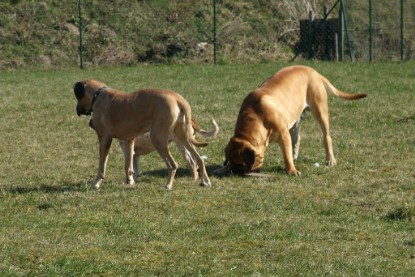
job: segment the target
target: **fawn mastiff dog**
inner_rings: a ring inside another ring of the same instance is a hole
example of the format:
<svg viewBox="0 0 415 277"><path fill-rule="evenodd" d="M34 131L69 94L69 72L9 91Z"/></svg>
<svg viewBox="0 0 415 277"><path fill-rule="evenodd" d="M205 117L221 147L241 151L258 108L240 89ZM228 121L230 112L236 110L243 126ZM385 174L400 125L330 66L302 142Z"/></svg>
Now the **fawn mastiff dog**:
<svg viewBox="0 0 415 277"><path fill-rule="evenodd" d="M168 176L166 186L167 190L172 188L177 166L168 149L169 138L173 133L180 142L189 152L199 169L201 177L201 185L210 187L210 181L207 175L204 163L193 146L204 146L208 144L199 142L194 137L191 122L191 108L187 101L180 95L174 91L157 89L150 89L140 90L130 94L108 87L103 83L96 80L86 80L74 83L74 93L77 99L76 111L78 115L92 115L91 123L98 137L99 143L99 166L97 175L93 183L94 188L99 188L104 178L109 149L114 138L124 141L126 146L125 157L125 166L126 182L129 186L134 184L133 171L133 161L134 141L137 136L149 131L152 144L165 162L168 170Z"/></svg>
<svg viewBox="0 0 415 277"><path fill-rule="evenodd" d="M151 141L150 131L140 135L135 138L133 160L133 169L134 171L133 176L134 180L137 180L140 174L139 160L141 155L146 155L152 152L156 151L155 147ZM181 154L185 160L194 180L196 180L198 176L198 169L197 165L191 156L189 152L179 141L174 134L171 134L169 141L173 141L176 145ZM194 134L198 133L205 137L212 138L216 137L219 131L219 127L215 120L212 118L213 129L209 131L202 129L193 119L191 121ZM128 149L126 142L120 140L119 143L122 150L125 154Z"/></svg>
<svg viewBox="0 0 415 277"><path fill-rule="evenodd" d="M336 89L326 78L310 67L302 66L290 66L280 70L244 99L239 112L234 133L225 149L225 162L223 167L214 171L215 175L223 175L230 172L237 174L247 174L258 171L263 165L265 151L270 141L277 142L281 149L287 173L296 176L301 174L294 165L294 160L298 157L300 142L299 124L305 109L309 109L320 125L323 135L327 166L334 166L336 162L332 147L332 141L329 131L329 119L327 94L330 93L347 100L353 100L363 98L367 94L349 94Z"/></svg>

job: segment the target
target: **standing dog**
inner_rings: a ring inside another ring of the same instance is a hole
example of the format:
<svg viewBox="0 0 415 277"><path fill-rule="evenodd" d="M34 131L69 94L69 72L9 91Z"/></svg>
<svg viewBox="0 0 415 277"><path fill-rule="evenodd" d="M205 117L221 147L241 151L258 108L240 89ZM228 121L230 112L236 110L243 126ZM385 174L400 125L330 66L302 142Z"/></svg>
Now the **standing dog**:
<svg viewBox="0 0 415 277"><path fill-rule="evenodd" d="M298 157L300 143L299 124L302 115L306 109L310 109L314 117L318 122L323 133L326 156L326 164L333 167L336 163L332 147L332 142L329 132L329 121L327 96L328 92L347 100L353 100L363 98L367 94L347 94L337 89L324 77L312 68L304 66L290 66L279 71L266 81L257 89L249 94L244 100L240 109L235 128L234 135L230 140L225 150L225 162L223 167L214 171L217 176L230 172L241 174L258 171L263 165L265 151L270 141L278 142L283 155L286 171L291 175L301 175L294 165L294 160Z"/></svg>
<svg viewBox="0 0 415 277"><path fill-rule="evenodd" d="M198 142L194 137L191 122L191 108L187 101L175 91L154 89L142 90L129 94L108 87L104 84L95 80L88 80L74 83L74 93L78 101L76 108L78 116L92 114L91 123L98 137L99 143L99 168L93 187L99 188L104 178L109 149L114 138L125 141L125 164L126 182L129 186L134 184L133 171L133 163L134 141L136 137L149 131L152 144L165 162L168 170L166 189L172 189L177 165L170 153L168 147L169 138L173 133L184 147L188 150L192 158L199 167L201 178L201 186L211 186L203 161L193 146L204 146L208 144Z"/></svg>
<svg viewBox="0 0 415 277"><path fill-rule="evenodd" d="M136 137L134 145L133 166L134 173L133 177L136 181L140 174L139 161L140 156L148 154L156 150L154 146L151 141L150 132L147 132L143 134ZM187 163L188 167L191 172L193 179L196 180L198 176L197 165L191 156L189 152L179 141L173 133L168 141L174 141L178 149ZM211 138L216 137L219 131L219 126L213 118L212 121L213 129L209 131L203 129L192 119L192 123L193 133L199 133L205 137L209 137ZM124 154L128 151L127 146L125 142L120 140L119 143L122 150Z"/></svg>

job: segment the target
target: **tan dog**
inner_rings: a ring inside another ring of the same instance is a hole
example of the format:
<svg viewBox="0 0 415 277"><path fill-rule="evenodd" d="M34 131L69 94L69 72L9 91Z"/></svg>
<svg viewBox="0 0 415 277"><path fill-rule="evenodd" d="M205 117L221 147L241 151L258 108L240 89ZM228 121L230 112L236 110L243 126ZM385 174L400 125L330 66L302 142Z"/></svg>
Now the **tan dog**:
<svg viewBox="0 0 415 277"><path fill-rule="evenodd" d="M361 99L367 94L347 94L337 89L324 77L312 68L304 66L290 66L279 71L266 81L257 89L249 94L244 100L240 109L235 128L234 135L230 140L225 150L226 159L223 167L214 171L214 174L221 175L230 172L238 174L244 174L257 171L262 167L266 148L269 142L273 141L278 143L283 155L286 171L292 175L301 175L294 165L294 160L298 157L300 143L299 124L305 109L310 109L314 117L318 122L322 130L326 155L326 164L333 167L336 163L332 147L332 142L329 131L329 120L327 94L328 92L347 100Z"/></svg>
<svg viewBox="0 0 415 277"><path fill-rule="evenodd" d="M148 154L155 151L155 147L151 141L150 132L146 132L145 134L137 136L135 139L133 161L133 166L134 172L133 177L136 181L140 174L139 164L139 160L140 156ZM173 133L168 141L174 141L178 149L187 163L188 167L191 172L193 179L196 180L198 176L197 165L191 156L189 152L179 141ZM209 131L203 129L192 119L191 124L192 122L193 133L199 133L205 137L213 138L216 137L219 131L219 126L213 118L212 121L213 129ZM123 141L120 140L119 143L121 148L125 154L128 149L127 144Z"/></svg>
<svg viewBox="0 0 415 277"><path fill-rule="evenodd" d="M99 168L93 187L99 188L104 178L109 149L113 138L125 141L127 151L125 151L125 164L126 182L129 186L134 184L133 171L133 158L134 142L136 137L149 131L152 144L165 162L168 170L167 189L172 188L177 166L169 151L168 146L169 137L174 134L183 146L187 149L199 168L201 177L201 186L211 186L203 161L193 146L205 146L207 143L201 143L195 140L191 123L191 108L187 101L180 95L173 91L152 89L142 90L129 94L108 87L104 84L95 80L87 80L75 83L74 92L78 102L76 108L78 116L92 114L91 123L98 136L99 144Z"/></svg>

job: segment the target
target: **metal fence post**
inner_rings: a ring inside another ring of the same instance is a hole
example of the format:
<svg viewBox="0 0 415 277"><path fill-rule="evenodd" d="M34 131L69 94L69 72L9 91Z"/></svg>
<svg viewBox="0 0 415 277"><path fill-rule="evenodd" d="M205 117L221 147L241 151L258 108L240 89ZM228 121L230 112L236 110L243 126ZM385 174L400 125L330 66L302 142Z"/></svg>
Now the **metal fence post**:
<svg viewBox="0 0 415 277"><path fill-rule="evenodd" d="M372 62L372 28L372 0L368 0L368 7L369 25L369 61Z"/></svg>
<svg viewBox="0 0 415 277"><path fill-rule="evenodd" d="M310 9L309 13L309 17L308 32L307 49L308 47L308 58L311 59L313 58L313 38L314 32L313 27L314 15L312 11Z"/></svg>
<svg viewBox="0 0 415 277"><path fill-rule="evenodd" d="M353 56L353 50L351 46L348 30L348 26L346 14L345 7L345 3L344 5L345 0L340 0L340 8L343 18L343 20L345 32L347 43L348 48L349 52L349 57L351 61L354 61Z"/></svg>
<svg viewBox="0 0 415 277"><path fill-rule="evenodd" d="M82 9L81 0L78 0L78 6L79 24L79 29L80 39L79 43L80 43L79 47L80 55L80 68L83 69L83 37L82 37L83 35L82 30L83 32L82 24L83 26L82 15Z"/></svg>
<svg viewBox="0 0 415 277"><path fill-rule="evenodd" d="M404 26L404 11L403 4L404 6L403 0L401 0L400 3L400 57L402 62L404 58L404 34L403 30Z"/></svg>
<svg viewBox="0 0 415 277"><path fill-rule="evenodd" d="M339 48L339 60L342 62L344 59L344 19L342 11L342 7L340 5L339 14L339 24L340 28L339 35L339 44L338 42Z"/></svg>
<svg viewBox="0 0 415 277"><path fill-rule="evenodd" d="M216 64L216 0L213 0L213 64Z"/></svg>

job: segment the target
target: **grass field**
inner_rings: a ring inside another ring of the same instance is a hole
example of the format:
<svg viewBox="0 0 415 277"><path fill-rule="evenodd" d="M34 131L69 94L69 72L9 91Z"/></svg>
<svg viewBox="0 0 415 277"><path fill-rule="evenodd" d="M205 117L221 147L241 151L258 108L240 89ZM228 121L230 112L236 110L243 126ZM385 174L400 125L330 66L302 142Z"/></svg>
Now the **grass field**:
<svg viewBox="0 0 415 277"><path fill-rule="evenodd" d="M167 174L163 163L156 153L144 157L141 163L143 175L135 189L124 188L123 158L116 141L111 149L107 177L101 190L95 191L88 186L97 171L98 147L95 134L88 126L89 117L76 117L72 84L80 79L94 78L104 81L107 85L127 91L148 87L170 88L182 93L192 106L194 118L208 129L210 115L217 120L221 128L218 138L198 152L209 157L206 163L209 175L224 161L223 150L232 133L239 107L244 96L285 64L202 66L145 66L86 69L0 71L0 276L67 276L90 275L123 276L411 276L415 271L415 135L415 78L414 63L342 64L316 62L310 64L331 80L336 87L348 92L366 92L368 98L354 102L346 102L331 96L329 100L332 138L338 165L332 168L313 166L316 162L324 164L324 152L320 129L310 114L302 123L302 147L297 167L302 173L302 177L291 177L284 174L282 157L276 145L270 145L266 153L265 173L272 174L272 178L211 177L212 187L205 189L192 182L184 162L172 146L174 155L181 166L172 191L162 190Z"/></svg>

